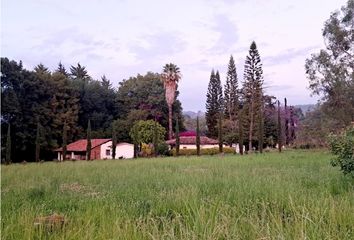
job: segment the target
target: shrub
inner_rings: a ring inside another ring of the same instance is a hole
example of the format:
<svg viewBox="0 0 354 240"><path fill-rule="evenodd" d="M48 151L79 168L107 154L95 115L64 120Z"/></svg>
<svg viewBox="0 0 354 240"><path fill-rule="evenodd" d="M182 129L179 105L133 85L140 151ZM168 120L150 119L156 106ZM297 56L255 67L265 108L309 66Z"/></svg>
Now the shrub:
<svg viewBox="0 0 354 240"><path fill-rule="evenodd" d="M329 143L331 151L336 156L331 162L332 166L340 166L341 170L344 174L348 174L354 177L354 127L353 127L351 128L350 128L344 133L340 135L330 135L329 138Z"/></svg>
<svg viewBox="0 0 354 240"><path fill-rule="evenodd" d="M213 148L204 148L206 149L201 148L200 151L201 155L212 155L219 154L219 148L217 147ZM197 149L180 149L179 151L179 155L184 156L198 155L197 154ZM235 153L235 149L230 147L224 147L223 150L224 153ZM171 153L174 156L176 156L176 150L172 148Z"/></svg>

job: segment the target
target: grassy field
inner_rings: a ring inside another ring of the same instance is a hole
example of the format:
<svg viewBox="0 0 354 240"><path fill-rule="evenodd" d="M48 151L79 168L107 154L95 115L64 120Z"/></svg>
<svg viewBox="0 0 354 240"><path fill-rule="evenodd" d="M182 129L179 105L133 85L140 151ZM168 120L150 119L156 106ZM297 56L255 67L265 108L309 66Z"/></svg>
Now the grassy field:
<svg viewBox="0 0 354 240"><path fill-rule="evenodd" d="M330 166L330 154L318 151L289 151L281 154L274 153L248 155L243 157L231 155L227 156L164 158L151 159L80 162L51 163L2 166L1 173L2 212L1 227L1 239L342 239L354 239L354 180L344 177L338 169ZM34 219L39 216L49 215L54 213L61 214L67 219L64 227L52 229L34 226Z"/></svg>

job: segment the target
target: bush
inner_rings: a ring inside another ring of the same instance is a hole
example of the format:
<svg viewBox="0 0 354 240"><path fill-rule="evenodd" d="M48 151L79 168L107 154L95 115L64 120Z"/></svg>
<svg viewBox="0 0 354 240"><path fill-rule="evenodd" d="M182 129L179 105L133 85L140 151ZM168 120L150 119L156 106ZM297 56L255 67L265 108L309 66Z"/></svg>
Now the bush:
<svg viewBox="0 0 354 240"><path fill-rule="evenodd" d="M170 153L168 143L167 145L164 141L163 143L158 144L158 148L157 149L158 155L166 156L170 156Z"/></svg>
<svg viewBox="0 0 354 240"><path fill-rule="evenodd" d="M330 135L329 138L329 143L331 151L336 156L331 162L333 167L334 166L340 166L341 170L344 174L348 174L354 177L354 127L352 127L347 130L344 134L340 135Z"/></svg>
<svg viewBox="0 0 354 240"><path fill-rule="evenodd" d="M205 149L201 148L201 152L200 150L201 155L212 155L219 154L219 148L217 147L213 148L207 148ZM179 154L181 156L186 156L197 155L197 150L195 149L180 149ZM230 147L224 147L223 150L224 153L235 153L235 149ZM172 148L171 153L174 156L176 156L176 150Z"/></svg>

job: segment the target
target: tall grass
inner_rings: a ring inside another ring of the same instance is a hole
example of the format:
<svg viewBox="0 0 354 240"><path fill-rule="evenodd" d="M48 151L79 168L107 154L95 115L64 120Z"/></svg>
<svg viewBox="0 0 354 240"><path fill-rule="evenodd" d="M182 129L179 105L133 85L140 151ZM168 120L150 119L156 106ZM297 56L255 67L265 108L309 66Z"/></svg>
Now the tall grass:
<svg viewBox="0 0 354 240"><path fill-rule="evenodd" d="M53 163L2 166L1 186L2 202L1 239L342 239L354 239L354 184L352 179L344 177L337 169L330 166L330 155L324 152L290 151L281 154L269 153L263 155L196 157L164 158L133 160L118 160ZM63 228L49 230L33 224L35 217L49 215L54 213L63 214L67 220Z"/></svg>

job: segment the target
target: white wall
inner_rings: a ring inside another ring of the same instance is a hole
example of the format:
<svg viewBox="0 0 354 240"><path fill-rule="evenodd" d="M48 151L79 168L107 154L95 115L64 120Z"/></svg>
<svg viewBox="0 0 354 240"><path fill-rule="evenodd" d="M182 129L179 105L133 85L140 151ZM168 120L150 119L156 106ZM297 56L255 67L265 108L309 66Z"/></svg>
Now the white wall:
<svg viewBox="0 0 354 240"><path fill-rule="evenodd" d="M180 147L180 149L196 149L196 145L194 144L188 145L190 144L181 144ZM200 145L201 149L216 148L220 147L219 146L218 144L214 144L213 146L212 144L206 145L201 145L203 144ZM228 145L224 145L225 148Z"/></svg>
<svg viewBox="0 0 354 240"><path fill-rule="evenodd" d="M116 159L120 158L118 157L129 158L133 158L134 156L134 145L129 143L118 143L116 147ZM101 145L100 153L101 159L112 159L112 141L108 141L108 142ZM106 155L106 150L110 150L110 154L108 155Z"/></svg>
<svg viewBox="0 0 354 240"><path fill-rule="evenodd" d="M109 141L105 143L100 146L100 159L112 159L112 141ZM110 152L110 154L108 155L106 155L106 150L109 150Z"/></svg>
<svg viewBox="0 0 354 240"><path fill-rule="evenodd" d="M119 159L119 157L128 158L133 158L134 156L134 145L129 143L118 143L116 149L116 159Z"/></svg>

